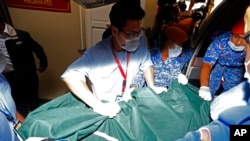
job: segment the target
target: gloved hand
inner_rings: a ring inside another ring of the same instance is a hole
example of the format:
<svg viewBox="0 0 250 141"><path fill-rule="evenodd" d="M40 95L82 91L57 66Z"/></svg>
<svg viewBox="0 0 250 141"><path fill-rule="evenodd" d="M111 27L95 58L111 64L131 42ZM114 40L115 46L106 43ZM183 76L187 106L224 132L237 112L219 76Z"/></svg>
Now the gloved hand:
<svg viewBox="0 0 250 141"><path fill-rule="evenodd" d="M151 86L151 87L155 93L159 94L163 92L163 91L167 92L167 88L163 87Z"/></svg>
<svg viewBox="0 0 250 141"><path fill-rule="evenodd" d="M104 116L109 116L107 117L112 118L114 117L118 114L121 109L118 103L116 102L109 102L107 103L102 103L94 107L93 106L93 111L98 113Z"/></svg>
<svg viewBox="0 0 250 141"><path fill-rule="evenodd" d="M131 89L127 89L123 95L122 99L119 101L123 101L127 102L132 99L131 94L131 92L136 88L129 88Z"/></svg>
<svg viewBox="0 0 250 141"><path fill-rule="evenodd" d="M211 134L209 128L205 127L202 127L199 129L198 130L200 134L200 140L203 141L211 141Z"/></svg>
<svg viewBox="0 0 250 141"><path fill-rule="evenodd" d="M201 86L199 90L199 96L203 99L207 101L211 101L212 99L212 97L209 87L205 86Z"/></svg>
<svg viewBox="0 0 250 141"><path fill-rule="evenodd" d="M178 82L183 85L186 85L188 83L188 79L187 78L184 74L180 73L177 78L178 78Z"/></svg>

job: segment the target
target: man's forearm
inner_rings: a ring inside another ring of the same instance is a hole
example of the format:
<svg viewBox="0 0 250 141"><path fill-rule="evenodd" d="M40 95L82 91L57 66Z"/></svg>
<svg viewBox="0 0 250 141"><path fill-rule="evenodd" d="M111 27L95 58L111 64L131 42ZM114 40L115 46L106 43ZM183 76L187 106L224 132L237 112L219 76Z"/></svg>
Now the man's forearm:
<svg viewBox="0 0 250 141"><path fill-rule="evenodd" d="M91 107L94 108L96 106L100 105L101 103L101 101L96 98L88 87L86 83L81 81L82 80L78 80L69 78L63 78L63 80L67 85L72 92L85 103Z"/></svg>
<svg viewBox="0 0 250 141"><path fill-rule="evenodd" d="M144 73L145 81L146 79L147 86L152 87L150 86L154 86L154 70L153 66L150 66Z"/></svg>

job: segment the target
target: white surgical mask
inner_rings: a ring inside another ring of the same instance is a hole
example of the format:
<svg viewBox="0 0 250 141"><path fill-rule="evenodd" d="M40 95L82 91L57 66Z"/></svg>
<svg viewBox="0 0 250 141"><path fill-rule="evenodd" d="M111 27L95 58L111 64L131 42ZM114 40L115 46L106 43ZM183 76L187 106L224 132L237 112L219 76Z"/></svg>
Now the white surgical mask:
<svg viewBox="0 0 250 141"><path fill-rule="evenodd" d="M131 52L135 51L138 47L139 46L139 42L140 38L142 35L139 35L139 36L132 39L124 39L124 37L120 36L125 40L125 45L121 45L120 41L117 39L118 43L119 43L121 48L123 48L123 49L128 51Z"/></svg>
<svg viewBox="0 0 250 141"><path fill-rule="evenodd" d="M244 51L244 48L246 47L242 46L238 46L234 45L235 44L231 42L231 39L230 41L229 39L228 44L233 51L238 51L236 52Z"/></svg>
<svg viewBox="0 0 250 141"><path fill-rule="evenodd" d="M244 62L245 67L245 71L244 78L247 78L249 83L250 81L250 70L247 69L247 66L250 64L250 60L247 61L249 62Z"/></svg>
<svg viewBox="0 0 250 141"><path fill-rule="evenodd" d="M176 57L180 55L182 51L182 47L181 47L178 45L176 43L174 49L170 49L170 47L168 51L169 53L169 57Z"/></svg>
<svg viewBox="0 0 250 141"><path fill-rule="evenodd" d="M130 39L125 39L126 44L123 46L121 44L121 48L122 48L130 52L132 52L136 50L138 48L139 44L140 36L137 37L133 39L128 40Z"/></svg>

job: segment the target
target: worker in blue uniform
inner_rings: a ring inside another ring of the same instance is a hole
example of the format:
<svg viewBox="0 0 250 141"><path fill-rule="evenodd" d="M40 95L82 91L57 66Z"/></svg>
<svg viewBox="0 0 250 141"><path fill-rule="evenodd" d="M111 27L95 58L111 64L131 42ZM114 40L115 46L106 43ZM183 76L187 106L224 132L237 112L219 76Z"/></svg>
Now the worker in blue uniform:
<svg viewBox="0 0 250 141"><path fill-rule="evenodd" d="M231 31L226 32L219 36L215 38L208 48L205 55L203 59L203 64L200 77L200 86L199 93L200 97L204 99L209 101L213 99L215 95L219 94L226 91L242 82L244 78L244 61L246 53L244 51L245 45L246 43L244 39L244 21L240 19L233 27ZM222 86L222 91L218 91L221 86Z"/></svg>
<svg viewBox="0 0 250 141"><path fill-rule="evenodd" d="M246 9L245 16L245 22L246 24L244 30L245 28L246 35L245 33L245 38L246 44L244 50L246 53L246 57L244 61L243 62L245 68L245 72L243 73L246 80L242 82L234 88L239 88L238 94L239 91L244 92L245 98L248 98L246 106L237 106L229 108L225 110L220 113L218 118L207 125L202 126L202 127L195 131L190 131L183 137L175 141L229 141L230 139L230 131L231 125L250 125L250 97L249 99L250 93L250 41L250 35L249 37L250 31L250 6ZM244 87L239 87L237 86L241 85Z"/></svg>

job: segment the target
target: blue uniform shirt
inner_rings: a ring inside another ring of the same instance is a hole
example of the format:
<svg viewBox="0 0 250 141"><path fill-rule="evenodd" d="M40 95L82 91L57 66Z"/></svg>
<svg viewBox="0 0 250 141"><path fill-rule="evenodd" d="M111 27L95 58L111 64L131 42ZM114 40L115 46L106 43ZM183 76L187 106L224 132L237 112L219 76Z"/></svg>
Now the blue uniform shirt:
<svg viewBox="0 0 250 141"><path fill-rule="evenodd" d="M188 62L192 56L194 49L187 47L188 48L183 48L181 55L180 55L177 57L167 58L167 60L163 61L161 57L161 53L159 50L159 49L151 53L151 60L153 64L154 70L154 76L155 86L162 87L166 87L170 85L173 80L177 78L178 74L182 73L182 71L184 67ZM143 76L143 72L139 72L139 74L135 77L134 82L139 87L143 87L145 83L145 80Z"/></svg>
<svg viewBox="0 0 250 141"><path fill-rule="evenodd" d="M223 77L224 81L223 86L224 91L226 91L243 81L244 69L244 65L245 53L244 51L238 52L232 50L228 44L228 40L229 41L231 36L231 32L227 32L217 37L209 46L203 59L203 62L206 62L212 64L213 66L210 76L209 86L212 94L214 96L217 90L219 89L222 77Z"/></svg>
<svg viewBox="0 0 250 141"><path fill-rule="evenodd" d="M164 61L162 60L160 51L159 50L156 54L152 54L151 58L154 68L155 86L164 87L169 86L174 79L176 79L179 74L182 73L182 70L185 65L190 59L192 55L193 51L193 49L189 48L185 49L183 49L183 52L177 57L172 57L166 58L168 59Z"/></svg>

